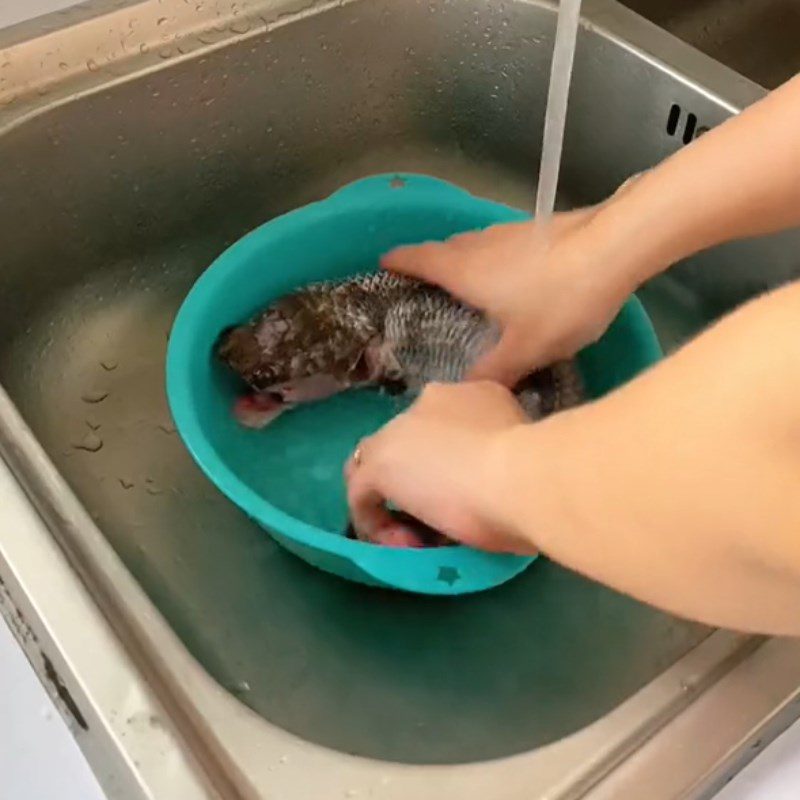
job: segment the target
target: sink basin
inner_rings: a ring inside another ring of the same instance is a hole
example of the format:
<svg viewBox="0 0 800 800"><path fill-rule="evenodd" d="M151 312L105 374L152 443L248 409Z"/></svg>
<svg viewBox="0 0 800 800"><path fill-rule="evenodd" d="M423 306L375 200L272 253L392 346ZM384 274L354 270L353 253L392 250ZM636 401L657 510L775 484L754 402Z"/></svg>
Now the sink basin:
<svg viewBox="0 0 800 800"><path fill-rule="evenodd" d="M658 612L543 560L510 584L484 596L450 600L402 596L346 584L287 555L204 479L176 437L163 392L167 335L177 308L195 279L229 244L259 223L370 173L403 170L437 175L480 195L523 208L532 207L555 15L548 2L358 0L322 3L254 2L208 9L154 0L20 28L6 50L10 77L0 88L0 228L4 245L0 271L0 381L12 403L0 404L0 445L7 461L171 717L179 742L203 764L197 768L222 796L324 797L371 791L374 797L562 798L584 796L646 740L755 650L755 640L711 630ZM559 201L564 208L600 199L683 144L666 123L675 104L701 128L715 125L760 94L758 87L673 40L610 0L588 1L578 46ZM643 299L667 349L674 347L736 303L795 274L798 238L792 235L715 249L643 289Z"/></svg>

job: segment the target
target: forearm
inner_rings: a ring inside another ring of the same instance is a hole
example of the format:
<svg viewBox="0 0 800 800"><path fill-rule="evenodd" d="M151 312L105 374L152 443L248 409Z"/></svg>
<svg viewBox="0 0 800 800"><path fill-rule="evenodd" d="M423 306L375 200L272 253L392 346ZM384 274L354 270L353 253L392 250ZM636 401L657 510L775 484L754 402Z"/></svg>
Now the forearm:
<svg viewBox="0 0 800 800"><path fill-rule="evenodd" d="M602 401L510 433L497 454L506 525L536 542L548 556L595 579L669 611L718 625L746 630L800 634L800 343L794 333L800 314L800 284L746 306L655 369Z"/></svg>
<svg viewBox="0 0 800 800"><path fill-rule="evenodd" d="M730 240L762 235L800 225L800 80L798 76L740 114L714 129L643 175L628 188L602 207L593 222L591 236L627 254L620 261L621 269L628 271L623 277L634 287L683 257Z"/></svg>

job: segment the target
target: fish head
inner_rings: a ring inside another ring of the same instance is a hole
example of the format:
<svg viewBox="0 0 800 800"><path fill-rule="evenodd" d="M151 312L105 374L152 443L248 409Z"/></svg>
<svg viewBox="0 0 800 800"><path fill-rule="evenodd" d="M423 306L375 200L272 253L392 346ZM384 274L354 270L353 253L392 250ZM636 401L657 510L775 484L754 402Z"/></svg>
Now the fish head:
<svg viewBox="0 0 800 800"><path fill-rule="evenodd" d="M235 412L241 422L250 427L262 427L284 411L298 404L327 397L369 380L371 370L369 353L374 349L377 333L369 321L310 294L297 293L277 301L249 323L228 328L220 336L216 345L216 356L248 386L249 394L238 401Z"/></svg>

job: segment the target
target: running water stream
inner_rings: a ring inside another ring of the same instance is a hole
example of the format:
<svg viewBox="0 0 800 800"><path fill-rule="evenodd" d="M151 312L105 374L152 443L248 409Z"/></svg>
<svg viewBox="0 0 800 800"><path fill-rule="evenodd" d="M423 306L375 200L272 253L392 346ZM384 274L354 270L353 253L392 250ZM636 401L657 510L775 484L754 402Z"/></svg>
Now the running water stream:
<svg viewBox="0 0 800 800"><path fill-rule="evenodd" d="M535 210L536 220L545 224L553 214L560 166L569 91L580 16L581 0L560 0L552 60L538 184Z"/></svg>

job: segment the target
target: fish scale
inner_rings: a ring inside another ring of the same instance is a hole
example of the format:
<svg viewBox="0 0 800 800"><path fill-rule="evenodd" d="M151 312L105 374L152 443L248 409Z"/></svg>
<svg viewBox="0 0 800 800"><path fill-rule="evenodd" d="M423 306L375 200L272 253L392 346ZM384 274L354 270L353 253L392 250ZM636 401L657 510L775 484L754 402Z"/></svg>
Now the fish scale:
<svg viewBox="0 0 800 800"><path fill-rule="evenodd" d="M420 304L405 300L388 313L385 331L385 342L387 349L391 350L404 373L410 386L417 389L429 381L455 382L463 379L468 369L491 344L490 327L479 315L462 306L453 310L451 300L425 297Z"/></svg>

